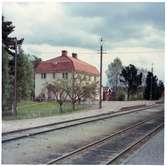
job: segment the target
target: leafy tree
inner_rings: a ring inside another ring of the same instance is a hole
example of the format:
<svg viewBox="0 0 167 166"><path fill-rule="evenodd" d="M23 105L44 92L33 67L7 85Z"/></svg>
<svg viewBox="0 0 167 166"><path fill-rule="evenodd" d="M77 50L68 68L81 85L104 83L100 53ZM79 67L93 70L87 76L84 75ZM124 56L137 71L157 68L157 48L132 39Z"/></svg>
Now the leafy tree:
<svg viewBox="0 0 167 166"><path fill-rule="evenodd" d="M115 58L113 62L108 65L108 68L106 72L108 80L108 83L110 87L113 87L114 91L117 92L118 85L120 84L120 76L122 69L122 63L120 59L119 58Z"/></svg>
<svg viewBox="0 0 167 166"><path fill-rule="evenodd" d="M21 52L18 56L17 61L17 101L31 99L33 91L33 65L31 61L29 59L28 55L26 54L22 51Z"/></svg>
<svg viewBox="0 0 167 166"><path fill-rule="evenodd" d="M123 68L121 75L123 77L120 81L124 83L124 84L127 89L127 97L129 101L129 97L131 94L135 94L137 92L138 88L142 83L142 73L138 74L137 69L134 65L130 64L129 66Z"/></svg>
<svg viewBox="0 0 167 166"><path fill-rule="evenodd" d="M34 100L35 98L35 70L38 65L42 60L43 59L36 57L38 56L28 54L27 56L31 63L32 67L33 75L32 73L33 77L32 79L33 83L32 94L31 95Z"/></svg>

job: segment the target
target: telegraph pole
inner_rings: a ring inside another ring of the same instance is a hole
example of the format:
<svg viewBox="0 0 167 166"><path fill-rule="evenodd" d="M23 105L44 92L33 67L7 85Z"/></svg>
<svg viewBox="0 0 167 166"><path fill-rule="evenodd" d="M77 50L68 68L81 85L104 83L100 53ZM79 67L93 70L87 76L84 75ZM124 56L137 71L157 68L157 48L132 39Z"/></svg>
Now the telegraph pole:
<svg viewBox="0 0 167 166"><path fill-rule="evenodd" d="M152 62L152 66L151 70L152 74L151 79L150 92L150 100L152 100L153 87L152 83L153 85L153 64Z"/></svg>
<svg viewBox="0 0 167 166"><path fill-rule="evenodd" d="M16 115L17 113L17 109L16 111L17 107L17 94L16 90L17 82L17 37L14 41L15 49L14 64L14 95L13 110L13 114Z"/></svg>
<svg viewBox="0 0 167 166"><path fill-rule="evenodd" d="M99 107L101 110L102 106L102 63L103 49L103 40L101 37L100 42L100 83L99 96Z"/></svg>
<svg viewBox="0 0 167 166"><path fill-rule="evenodd" d="M17 57L20 51L20 48L24 40L23 38L19 40L18 41L16 37L11 37L13 38L8 38L8 40L6 44L6 47L10 49L11 50L7 50L11 52L10 53L14 58L14 79L13 94L12 110L12 114L15 115L17 114Z"/></svg>

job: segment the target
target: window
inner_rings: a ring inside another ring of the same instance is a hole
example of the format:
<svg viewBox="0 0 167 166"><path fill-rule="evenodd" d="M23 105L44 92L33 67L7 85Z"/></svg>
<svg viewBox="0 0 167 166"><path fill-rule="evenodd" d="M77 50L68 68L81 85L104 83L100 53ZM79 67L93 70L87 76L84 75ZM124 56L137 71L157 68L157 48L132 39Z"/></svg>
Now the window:
<svg viewBox="0 0 167 166"><path fill-rule="evenodd" d="M42 79L46 79L46 73L41 73L41 77Z"/></svg>
<svg viewBox="0 0 167 166"><path fill-rule="evenodd" d="M65 73L65 79L68 79L68 73Z"/></svg>
<svg viewBox="0 0 167 166"><path fill-rule="evenodd" d="M53 73L53 79L55 79L55 73Z"/></svg>
<svg viewBox="0 0 167 166"><path fill-rule="evenodd" d="M62 77L65 79L68 79L68 73L66 72L67 73L62 73Z"/></svg>
<svg viewBox="0 0 167 166"><path fill-rule="evenodd" d="M89 81L91 81L91 76L89 74Z"/></svg>

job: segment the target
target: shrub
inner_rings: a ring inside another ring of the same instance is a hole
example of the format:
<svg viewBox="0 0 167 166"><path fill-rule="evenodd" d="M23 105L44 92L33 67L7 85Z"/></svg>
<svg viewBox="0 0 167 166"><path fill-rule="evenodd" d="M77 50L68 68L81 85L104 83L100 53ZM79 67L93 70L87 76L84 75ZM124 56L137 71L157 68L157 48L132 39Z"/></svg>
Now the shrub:
<svg viewBox="0 0 167 166"><path fill-rule="evenodd" d="M119 92L118 90L117 96L118 97L116 97L118 101L124 101L125 99L125 95L123 91L121 89Z"/></svg>

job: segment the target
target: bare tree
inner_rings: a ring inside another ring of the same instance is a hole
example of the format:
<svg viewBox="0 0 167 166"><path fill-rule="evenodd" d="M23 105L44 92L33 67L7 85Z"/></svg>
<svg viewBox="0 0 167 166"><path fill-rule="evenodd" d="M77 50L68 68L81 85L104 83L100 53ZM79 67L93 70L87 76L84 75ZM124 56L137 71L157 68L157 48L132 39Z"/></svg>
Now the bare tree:
<svg viewBox="0 0 167 166"><path fill-rule="evenodd" d="M67 92L72 104L73 110L75 110L75 105L78 101L79 105L81 100L85 100L89 98L94 98L92 97L96 96L96 92L97 82L92 82L87 80L85 75L75 74L74 76L73 74L73 79L69 82L67 90Z"/></svg>
<svg viewBox="0 0 167 166"><path fill-rule="evenodd" d="M52 92L54 94L56 101L59 105L59 111L61 112L63 111L62 107L66 100L68 95L67 92L67 81L62 79L60 80L58 80L52 84L48 84L46 87L48 91L48 92Z"/></svg>
<svg viewBox="0 0 167 166"><path fill-rule="evenodd" d="M55 97L56 100L60 107L60 112L62 112L62 107L63 103L69 99L71 100L73 110L75 110L75 106L78 101L79 105L81 100L91 99L95 98L96 94L97 81L96 83L94 80L94 82L87 80L86 76L82 74L74 74L71 80L63 79L57 80L57 81L51 84L48 84L45 86L48 92L52 92Z"/></svg>

